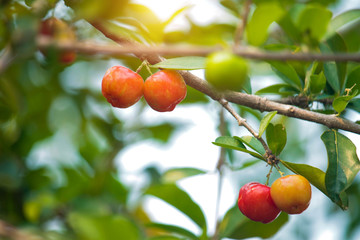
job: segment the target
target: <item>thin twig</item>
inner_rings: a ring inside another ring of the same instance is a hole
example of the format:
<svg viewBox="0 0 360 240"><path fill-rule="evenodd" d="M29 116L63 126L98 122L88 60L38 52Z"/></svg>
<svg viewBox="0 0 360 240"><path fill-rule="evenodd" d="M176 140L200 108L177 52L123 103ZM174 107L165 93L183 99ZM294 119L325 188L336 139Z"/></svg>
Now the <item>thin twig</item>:
<svg viewBox="0 0 360 240"><path fill-rule="evenodd" d="M112 44L101 44L92 42L76 41L55 41L51 39L43 37L38 39L37 44L40 49L48 48L50 46L56 46L59 50L74 51L88 55L97 54L118 57L131 54L135 54L143 60L148 59L150 63L149 57L160 56L206 56L213 52L221 50L224 48L216 46L214 47L186 46L171 45L157 46L146 46L133 42L129 40L120 38L116 35L105 32L110 39L115 38L117 43L121 44L121 46ZM295 53L287 51L265 51L250 47L236 46L233 50L234 53L245 58L256 60L267 60L290 61L317 61L322 62L326 61L349 62L360 62L360 53L338 53L334 54L314 53Z"/></svg>
<svg viewBox="0 0 360 240"><path fill-rule="evenodd" d="M14 59L14 56L12 54L11 48L10 46L6 46L2 51L0 57L0 74L4 72Z"/></svg>
<svg viewBox="0 0 360 240"><path fill-rule="evenodd" d="M243 40L244 32L246 28L247 23L251 5L252 1L251 0L247 0L244 5L243 7L243 11L242 15L241 20L239 23L235 32L234 45L234 46L238 46L240 45L242 40Z"/></svg>
<svg viewBox="0 0 360 240"><path fill-rule="evenodd" d="M216 219L215 226L215 231L213 237L210 239L214 240L218 240L219 238L220 226L221 219L219 217L220 204L221 200L221 195L223 183L223 168L226 158L226 149L224 148L220 148L220 152L219 157L216 168L218 174L218 178L217 195L215 211L215 221ZM221 108L219 115L219 131L221 136L226 135L226 123L224 113L224 108Z"/></svg>
<svg viewBox="0 0 360 240"><path fill-rule="evenodd" d="M259 136L259 135L246 121L246 119L242 118L229 104L225 99L222 98L218 100L221 105L236 119L239 125L240 126L244 126L254 137L260 141L264 148L266 152L266 153L271 154L271 151L266 143L263 138Z"/></svg>

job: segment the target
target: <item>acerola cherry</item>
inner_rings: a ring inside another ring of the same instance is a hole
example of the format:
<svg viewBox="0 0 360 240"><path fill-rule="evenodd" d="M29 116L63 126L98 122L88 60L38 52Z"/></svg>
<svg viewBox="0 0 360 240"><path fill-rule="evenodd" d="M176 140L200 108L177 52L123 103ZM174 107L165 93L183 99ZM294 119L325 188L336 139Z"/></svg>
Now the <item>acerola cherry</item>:
<svg viewBox="0 0 360 240"><path fill-rule="evenodd" d="M76 36L75 33L71 27L65 22L61 20L54 17L51 17L41 22L39 30L39 33L44 36L54 38L54 40L59 41L72 41L76 40ZM69 64L76 60L76 53L73 51L65 51L60 53L59 58L60 62L67 64ZM42 49L42 53L46 56L47 55L47 51L43 50Z"/></svg>
<svg viewBox="0 0 360 240"><path fill-rule="evenodd" d="M238 202L238 206L241 212L251 220L264 223L268 223L273 221L280 214L280 210L274 203L270 195L270 187L256 182L252 182L247 184L246 184L240 189L239 193Z"/></svg>
<svg viewBox="0 0 360 240"><path fill-rule="evenodd" d="M226 51L219 51L211 54L207 57L205 65L205 77L208 82L216 88L220 90L229 90L240 91L245 82L247 77L248 72L248 68L247 63L244 59L230 52Z"/></svg>
<svg viewBox="0 0 360 240"><path fill-rule="evenodd" d="M141 76L135 72L125 67L121 66L114 66L107 70L102 80L102 94L113 107L124 108L130 107L138 101L143 95L143 90L144 82Z"/></svg>
<svg viewBox="0 0 360 240"><path fill-rule="evenodd" d="M147 78L144 85L144 97L147 102L151 108L157 111L161 112L172 111L176 106L179 103L186 97L187 89L186 84L183 78L177 71L171 70L161 70Z"/></svg>
<svg viewBox="0 0 360 240"><path fill-rule="evenodd" d="M285 212L289 214L298 214L303 212L309 206L311 198L311 187L309 181L304 177L300 175L289 175L276 179L271 186L271 196L274 202L278 208Z"/></svg>

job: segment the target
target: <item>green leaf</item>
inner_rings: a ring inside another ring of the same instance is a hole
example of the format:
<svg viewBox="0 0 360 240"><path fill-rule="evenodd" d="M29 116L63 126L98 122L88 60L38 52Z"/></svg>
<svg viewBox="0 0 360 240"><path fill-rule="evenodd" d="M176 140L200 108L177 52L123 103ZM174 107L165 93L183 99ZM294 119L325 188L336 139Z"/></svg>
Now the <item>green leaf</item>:
<svg viewBox="0 0 360 240"><path fill-rule="evenodd" d="M192 5L187 5L175 11L163 24L164 28L165 27L171 23L175 18L185 11L192 7Z"/></svg>
<svg viewBox="0 0 360 240"><path fill-rule="evenodd" d="M157 140L163 143L167 143L171 137L174 133L177 127L175 124L165 123L162 124L150 126L146 126L146 128L144 128L145 132L149 131L151 134L151 138L155 140Z"/></svg>
<svg viewBox="0 0 360 240"><path fill-rule="evenodd" d="M338 34L334 34L332 37L327 39L325 43L331 50L333 54L341 53L345 53L349 51L344 40L342 36ZM340 84L340 90L343 91L344 84L347 71L347 62L336 62L336 66L339 84Z"/></svg>
<svg viewBox="0 0 360 240"><path fill-rule="evenodd" d="M188 177L195 176L201 174L205 174L206 172L202 170L194 168L174 168L168 170L163 174L162 179L167 183L174 183L179 180Z"/></svg>
<svg viewBox="0 0 360 240"><path fill-rule="evenodd" d="M328 156L328 168L326 172L325 179L325 183L328 195L335 203L341 202L342 199L340 194L344 194L344 192L352 183L356 175L360 169L360 164L359 159L356 153L356 147L350 139L334 130L328 130L322 134L321 138L324 143L325 144ZM343 202L341 208L346 209L348 204L344 203Z"/></svg>
<svg viewBox="0 0 360 240"><path fill-rule="evenodd" d="M189 70L204 69L205 67L205 62L206 58L202 57L192 56L188 56L186 57L182 57L167 59L161 62L151 66L152 67L157 68L168 69L185 70Z"/></svg>
<svg viewBox="0 0 360 240"><path fill-rule="evenodd" d="M275 155L279 155L285 146L286 144L287 138L285 126L282 124L278 124L274 125L271 123L270 123L266 131L266 138L268 145L270 149Z"/></svg>
<svg viewBox="0 0 360 240"><path fill-rule="evenodd" d="M299 90L302 88L302 83L294 67L286 62L270 61L269 63L276 74L284 81L289 84L293 87Z"/></svg>
<svg viewBox="0 0 360 240"><path fill-rule="evenodd" d="M344 12L336 16L330 21L329 28L328 32L326 36L329 37L334 34L340 29L355 20L360 19L360 9L351 9L351 10Z"/></svg>
<svg viewBox="0 0 360 240"><path fill-rule="evenodd" d="M342 92L344 84L346 73L347 64L343 62L328 61L323 63L324 73L328 83L335 92L339 94ZM331 38L326 40L326 42L318 44L322 53L329 54L335 54L339 52L347 52L347 48L345 44L344 39L338 34L334 34Z"/></svg>
<svg viewBox="0 0 360 240"><path fill-rule="evenodd" d="M220 225L220 235L222 238L241 239L245 239L253 237L268 238L274 235L279 231L281 227L285 225L288 220L288 215L283 212L271 223L265 224L259 222L255 222L249 219L242 214L239 210L237 206L235 206L229 210L224 217Z"/></svg>
<svg viewBox="0 0 360 240"><path fill-rule="evenodd" d="M202 229L206 229L206 222L205 217L201 209L191 198L187 193L179 188L174 184L163 184L161 185L155 185L151 186L147 189L145 193L156 197L166 202L176 208L187 216L192 220Z"/></svg>
<svg viewBox="0 0 360 240"><path fill-rule="evenodd" d="M277 111L273 111L268 113L262 118L261 122L260 120L259 134L258 132L259 136L260 137L261 137L263 133L264 133L270 122L277 113Z"/></svg>
<svg viewBox="0 0 360 240"><path fill-rule="evenodd" d="M346 82L345 87L349 89L350 88L352 88L352 90L354 93L357 89L357 95L360 94L360 66L358 66L353 69L352 70L348 75Z"/></svg>
<svg viewBox="0 0 360 240"><path fill-rule="evenodd" d="M319 5L314 5L308 4L303 10L300 14L297 20L296 24L299 30L303 33L307 35L312 39L314 39L318 41L324 36L327 30L327 28L332 16L332 12L326 8Z"/></svg>
<svg viewBox="0 0 360 240"><path fill-rule="evenodd" d="M278 20L283 16L285 12L283 8L276 2L268 2L266 3L258 4L258 5L253 14L246 28L246 33L248 41L251 45L258 46L262 45L267 39L268 35L268 29L270 24Z"/></svg>
<svg viewBox="0 0 360 240"><path fill-rule="evenodd" d="M350 108L358 112L360 112L360 98L354 98L356 99L352 99L348 105L348 108Z"/></svg>
<svg viewBox="0 0 360 240"><path fill-rule="evenodd" d="M220 136L222 137L218 137L213 144L218 146L243 152L248 153L254 157L259 158L257 159L265 160L265 158L257 153L247 150L241 141L235 138L228 136Z"/></svg>
<svg viewBox="0 0 360 240"><path fill-rule="evenodd" d="M300 93L298 89L291 86L292 85L284 84L275 84L267 87L263 88L259 90L255 93L256 95L273 94L279 95L284 97L288 96L293 95L296 93Z"/></svg>
<svg viewBox="0 0 360 240"><path fill-rule="evenodd" d="M357 90L354 94L346 96L340 96L335 98L332 104L333 107L335 111L337 111L339 115L342 111L344 111L350 101L357 95Z"/></svg>
<svg viewBox="0 0 360 240"><path fill-rule="evenodd" d="M287 168L293 172L300 175L304 176L311 184L317 188L322 192L327 195L327 193L325 185L325 172L319 169L309 165L293 163L281 160L279 161Z"/></svg>
<svg viewBox="0 0 360 240"><path fill-rule="evenodd" d="M157 223L150 223L145 226L148 228L153 228L162 230L166 232L173 233L174 233L181 236L186 237L186 239L198 240L199 238L193 233L181 227L172 225Z"/></svg>
<svg viewBox="0 0 360 240"><path fill-rule="evenodd" d="M325 88L326 84L326 78L323 71L319 74L314 74L310 76L310 89L313 94L319 93Z"/></svg>
<svg viewBox="0 0 360 240"><path fill-rule="evenodd" d="M68 216L68 221L70 225L75 232L78 239L91 240L104 240L113 239L115 235L117 239L137 240L141 239L139 231L135 224L128 219L122 216L118 215L97 215L93 214L72 212Z"/></svg>
<svg viewBox="0 0 360 240"><path fill-rule="evenodd" d="M263 155L265 154L265 150L263 146L259 140L252 136L244 136L240 138L235 136L234 138L235 138L241 141L248 146L260 154Z"/></svg>

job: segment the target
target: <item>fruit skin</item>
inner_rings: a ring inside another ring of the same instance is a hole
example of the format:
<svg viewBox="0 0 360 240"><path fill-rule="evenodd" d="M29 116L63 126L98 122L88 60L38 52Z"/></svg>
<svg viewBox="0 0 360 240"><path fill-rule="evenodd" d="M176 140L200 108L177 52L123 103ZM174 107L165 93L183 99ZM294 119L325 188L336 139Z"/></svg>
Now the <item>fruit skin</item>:
<svg viewBox="0 0 360 240"><path fill-rule="evenodd" d="M54 38L54 40L59 41L72 41L76 40L76 36L75 33L71 27L65 22L61 20L54 17L52 17L45 20L40 23L39 32L39 34L50 38ZM73 51L64 51L59 54L59 61L65 64L70 64L75 61L76 57L76 53ZM45 50L40 51L46 56L47 55L47 51Z"/></svg>
<svg viewBox="0 0 360 240"><path fill-rule="evenodd" d="M304 177L300 175L289 175L276 179L271 186L271 190L270 192L273 200L277 207L283 211L289 214L297 214L301 213L306 209L307 209L310 203L311 197L311 186L308 180Z"/></svg>
<svg viewBox="0 0 360 240"><path fill-rule="evenodd" d="M230 52L226 51L220 51L210 54L207 58L205 64L205 77L208 82L212 85L219 90L227 90L240 91L245 82L247 78L248 70L248 66L246 61L242 58Z"/></svg>
<svg viewBox="0 0 360 240"><path fill-rule="evenodd" d="M251 182L246 184L241 188L239 192L238 203L239 210L246 216L250 219L254 221L265 223L269 223L273 221L280 214L280 210L274 203L270 195L270 187L256 182Z"/></svg>
<svg viewBox="0 0 360 240"><path fill-rule="evenodd" d="M135 104L143 95L143 90L144 82L141 76L135 72L125 67L121 66L114 66L107 70L102 80L102 94L113 107L122 108L126 108L131 106Z"/></svg>
<svg viewBox="0 0 360 240"><path fill-rule="evenodd" d="M187 93L187 89L186 84L183 78L177 71L171 70L161 70L152 75L146 79L144 86L144 97L147 102L151 108L157 111L162 112L172 111L176 106L179 103L185 98Z"/></svg>

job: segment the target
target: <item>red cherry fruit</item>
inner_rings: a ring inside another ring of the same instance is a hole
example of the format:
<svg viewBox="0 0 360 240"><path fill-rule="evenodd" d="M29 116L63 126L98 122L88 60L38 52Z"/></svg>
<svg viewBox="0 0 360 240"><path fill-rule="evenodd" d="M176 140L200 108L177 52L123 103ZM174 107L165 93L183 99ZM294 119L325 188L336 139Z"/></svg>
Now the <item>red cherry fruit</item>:
<svg viewBox="0 0 360 240"><path fill-rule="evenodd" d="M271 197L270 192L270 187L256 182L252 182L247 184L246 184L240 189L239 193L238 202L238 206L241 212L250 219L254 221L265 223L269 223L273 221L279 214L280 210L274 203Z"/></svg>
<svg viewBox="0 0 360 240"><path fill-rule="evenodd" d="M176 106L179 103L186 97L187 89L185 82L181 75L177 71L171 70L161 70L147 78L144 85L144 97L147 102L151 108L157 111L161 112L172 111Z"/></svg>
<svg viewBox="0 0 360 240"><path fill-rule="evenodd" d="M141 76L135 72L125 67L121 66L113 66L106 72L102 80L102 94L113 107L124 108L130 107L140 100L143 95L143 90L144 82Z"/></svg>

